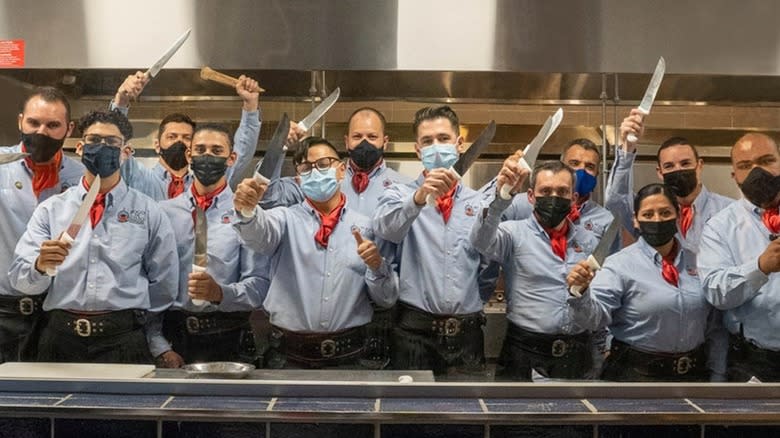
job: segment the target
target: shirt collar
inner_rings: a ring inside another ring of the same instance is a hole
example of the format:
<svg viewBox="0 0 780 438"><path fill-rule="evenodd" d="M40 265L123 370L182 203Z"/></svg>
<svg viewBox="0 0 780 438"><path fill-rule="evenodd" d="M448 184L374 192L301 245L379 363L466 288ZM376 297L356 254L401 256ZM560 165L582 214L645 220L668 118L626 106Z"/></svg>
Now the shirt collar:
<svg viewBox="0 0 780 438"><path fill-rule="evenodd" d="M209 210L219 208L220 203L229 202L233 199L232 198L233 193L228 183L223 190L219 194L213 198L211 206L210 205ZM193 208L196 204L193 193L191 189L185 191L188 200ZM231 199L225 199L229 197L231 197Z"/></svg>
<svg viewBox="0 0 780 438"><path fill-rule="evenodd" d="M368 173L369 179L373 178L378 174L382 172L386 167L386 161L382 157L381 163L377 165ZM347 167L347 171L350 178L355 172L352 167L349 163L346 167Z"/></svg>
<svg viewBox="0 0 780 438"><path fill-rule="evenodd" d="M653 260L654 264L661 266L663 257L655 248L649 245L641 236L637 239L636 243L639 247L642 253L649 259ZM675 236L677 240L678 251L675 257L675 266L679 265L683 256L685 250L681 243L679 239Z"/></svg>
<svg viewBox="0 0 780 438"><path fill-rule="evenodd" d="M128 187L121 177L119 181L106 195L105 200L105 208L108 209L114 205L114 199L121 201L125 196L128 192ZM83 200L87 193L87 189L85 186L84 176L77 186L79 191L79 199Z"/></svg>
<svg viewBox="0 0 780 438"><path fill-rule="evenodd" d="M311 204L305 200L296 205L301 205L307 213L319 221L320 212L314 208ZM348 209L349 199L341 192L340 192L345 198L345 203L340 213L340 221L343 219Z"/></svg>

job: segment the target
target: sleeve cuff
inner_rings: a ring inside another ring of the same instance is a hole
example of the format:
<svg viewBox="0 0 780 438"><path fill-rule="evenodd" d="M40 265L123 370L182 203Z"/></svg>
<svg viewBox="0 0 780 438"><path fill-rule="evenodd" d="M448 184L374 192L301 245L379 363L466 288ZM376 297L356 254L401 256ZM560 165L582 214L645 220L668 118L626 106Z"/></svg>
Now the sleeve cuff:
<svg viewBox="0 0 780 438"><path fill-rule="evenodd" d="M417 192L412 192L408 198L407 202L403 203L402 211L404 212L407 217L416 217L422 210L427 205L425 204L421 205L417 205L414 200L414 194Z"/></svg>
<svg viewBox="0 0 780 438"><path fill-rule="evenodd" d="M769 279L768 275L764 274L758 267L758 259L756 259L755 263L748 263L741 266L740 270L744 276L747 283L753 290L757 290L767 283Z"/></svg>
<svg viewBox="0 0 780 438"><path fill-rule="evenodd" d="M380 266L377 270L374 270L369 267L367 269L367 279L372 280L377 280L385 278L389 275L390 270L387 261L383 258L382 264Z"/></svg>

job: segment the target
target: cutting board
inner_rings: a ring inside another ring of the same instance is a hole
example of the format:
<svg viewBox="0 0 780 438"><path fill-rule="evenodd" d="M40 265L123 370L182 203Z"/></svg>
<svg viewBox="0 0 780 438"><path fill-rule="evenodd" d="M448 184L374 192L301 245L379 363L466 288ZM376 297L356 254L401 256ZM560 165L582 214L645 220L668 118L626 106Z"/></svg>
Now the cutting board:
<svg viewBox="0 0 780 438"><path fill-rule="evenodd" d="M14 378L18 379L31 378L62 379L83 379L87 380L102 379L117 379L140 378L154 371L155 365L76 363L53 363L31 362L7 362L0 365L0 378Z"/></svg>

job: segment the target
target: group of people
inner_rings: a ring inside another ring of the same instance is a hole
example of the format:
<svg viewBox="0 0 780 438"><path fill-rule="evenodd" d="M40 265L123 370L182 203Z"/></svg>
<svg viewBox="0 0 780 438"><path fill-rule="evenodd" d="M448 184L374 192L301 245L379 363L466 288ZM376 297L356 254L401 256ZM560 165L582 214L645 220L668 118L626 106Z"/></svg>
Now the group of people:
<svg viewBox="0 0 780 438"><path fill-rule="evenodd" d="M141 73L127 77L107 111L91 112L79 120L78 161L62 154L63 141L73 130L67 98L54 88L40 88L24 101L19 117L20 143L0 152L28 152L26 159L0 166L0 234L2 238L0 290L0 355L2 360L150 363L172 368L199 361L243 361L270 368L431 369L439 379L485 375L483 300L495 285L499 266L504 271L508 324L495 378L522 382L538 375L546 378L671 381L773 380L780 376L780 335L775 336L774 310L780 302L780 242L780 152L775 141L765 134L747 133L732 146L733 176L745 197L737 201L709 192L702 184L703 161L690 141L675 137L661 144L656 158L659 181L632 193L635 145L628 137L642 137L644 116L635 109L624 119L604 207L590 199L598 178L602 152L589 139L574 139L563 148L560 161L541 162L531 172L521 165L521 150L507 158L494 179L478 190L465 186L453 168L465 146L456 113L448 106L424 107L414 117L415 150L425 169L414 181L389 168L383 157L388 141L383 114L367 106L352 112L344 138L347 158L325 138L307 137L293 124L287 139L294 148L295 177L273 178L269 184L250 178L241 180L253 155L261 126L255 81L242 77L235 89L243 102L241 122L234 136L222 125L194 122L183 113L163 118L154 146L160 157L154 169L143 166L132 155L132 128L126 117L128 103L141 93L148 79ZM613 252L596 272L587 261L613 221L621 223L637 240L621 249L620 241L606 242ZM100 186L82 227L72 221L93 183ZM195 263L203 235L206 230L206 260ZM498 195L504 186L510 187L510 200ZM249 324L253 310L264 316Z"/></svg>

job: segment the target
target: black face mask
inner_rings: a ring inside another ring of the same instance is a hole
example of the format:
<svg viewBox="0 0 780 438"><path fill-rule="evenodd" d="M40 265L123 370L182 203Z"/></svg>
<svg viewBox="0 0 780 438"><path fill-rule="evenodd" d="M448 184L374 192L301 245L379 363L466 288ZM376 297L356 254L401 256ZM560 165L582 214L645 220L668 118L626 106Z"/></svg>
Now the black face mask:
<svg viewBox="0 0 780 438"><path fill-rule="evenodd" d="M110 146L100 143L94 144L84 144L82 151L82 156L81 161L90 173L94 175L98 175L102 178L106 178L112 175L120 169L120 156L121 152L120 148Z"/></svg>
<svg viewBox="0 0 780 438"><path fill-rule="evenodd" d="M228 158L222 157L218 157L207 154L193 157L190 166L195 176L202 185L209 186L215 184L219 179L225 175L227 167L226 162Z"/></svg>
<svg viewBox="0 0 780 438"><path fill-rule="evenodd" d="M176 142L166 149L160 148L160 154L165 162L167 163L170 168L176 171L180 170L187 166L187 162L185 153L187 147L182 141Z"/></svg>
<svg viewBox="0 0 780 438"><path fill-rule="evenodd" d="M365 170L371 169L383 156L383 149L378 148L366 140L364 139L353 149L349 151L350 158L358 168Z"/></svg>
<svg viewBox="0 0 780 438"><path fill-rule="evenodd" d="M548 196L546 197L536 197L534 211L540 224L544 227L549 228L556 228L567 216L571 210L571 199L554 196Z"/></svg>
<svg viewBox="0 0 780 438"><path fill-rule="evenodd" d="M650 245L654 247L662 246L672 240L677 232L677 218L665 221L658 222L646 221L639 221L639 227L642 238Z"/></svg>
<svg viewBox="0 0 780 438"><path fill-rule="evenodd" d="M29 134L21 133L21 139L33 162L38 163L43 163L51 160L64 143L65 138L57 139L38 133L33 133Z"/></svg>
<svg viewBox="0 0 780 438"><path fill-rule="evenodd" d="M775 176L766 170L760 167L754 167L739 186L742 192L747 199L755 205L759 207L764 207L772 203L780 192L780 176Z"/></svg>
<svg viewBox="0 0 780 438"><path fill-rule="evenodd" d="M696 188L698 186L698 182L695 169L687 169L676 171L663 174L663 183L673 189L677 196L682 198L691 194Z"/></svg>

